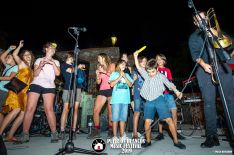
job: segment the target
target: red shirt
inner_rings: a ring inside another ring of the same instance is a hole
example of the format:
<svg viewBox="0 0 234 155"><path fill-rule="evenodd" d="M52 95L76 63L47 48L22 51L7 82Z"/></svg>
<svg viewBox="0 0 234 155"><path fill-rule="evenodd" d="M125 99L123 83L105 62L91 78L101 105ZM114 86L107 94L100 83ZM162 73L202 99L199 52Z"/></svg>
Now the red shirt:
<svg viewBox="0 0 234 155"><path fill-rule="evenodd" d="M173 80L171 72L169 68L165 67L159 67L157 68L158 72L161 72L159 73L164 74L168 79L168 80L172 81ZM169 92L168 89L165 89L164 94L165 94Z"/></svg>
<svg viewBox="0 0 234 155"><path fill-rule="evenodd" d="M228 64L228 65L232 70L233 72L234 70L234 64Z"/></svg>
<svg viewBox="0 0 234 155"><path fill-rule="evenodd" d="M168 79L168 80L172 81L173 80L171 72L169 68L164 67L162 68L163 67L158 67L157 70L161 73L165 75Z"/></svg>

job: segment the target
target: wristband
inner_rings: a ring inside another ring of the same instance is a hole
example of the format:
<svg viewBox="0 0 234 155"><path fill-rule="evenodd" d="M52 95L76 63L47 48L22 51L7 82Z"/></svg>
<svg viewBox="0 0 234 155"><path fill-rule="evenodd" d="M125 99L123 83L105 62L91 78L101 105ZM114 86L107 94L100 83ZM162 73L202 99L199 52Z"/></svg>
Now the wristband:
<svg viewBox="0 0 234 155"><path fill-rule="evenodd" d="M14 49L9 48L5 51L10 52Z"/></svg>
<svg viewBox="0 0 234 155"><path fill-rule="evenodd" d="M176 89L175 88L174 93L177 93L179 91Z"/></svg>

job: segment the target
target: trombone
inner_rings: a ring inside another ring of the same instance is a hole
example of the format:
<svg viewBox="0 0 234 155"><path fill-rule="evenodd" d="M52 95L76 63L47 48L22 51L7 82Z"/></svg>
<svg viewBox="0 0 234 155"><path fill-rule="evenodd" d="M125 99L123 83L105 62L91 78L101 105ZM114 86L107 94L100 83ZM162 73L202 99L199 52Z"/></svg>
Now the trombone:
<svg viewBox="0 0 234 155"><path fill-rule="evenodd" d="M226 48L230 46L231 44L232 46L232 40L226 36L222 33L216 16L214 8L210 8L207 12L208 26L209 24L210 29L212 32L217 38L217 40L215 40L212 42L215 49L216 47L216 49L220 48L220 47L217 42L218 41L222 48Z"/></svg>

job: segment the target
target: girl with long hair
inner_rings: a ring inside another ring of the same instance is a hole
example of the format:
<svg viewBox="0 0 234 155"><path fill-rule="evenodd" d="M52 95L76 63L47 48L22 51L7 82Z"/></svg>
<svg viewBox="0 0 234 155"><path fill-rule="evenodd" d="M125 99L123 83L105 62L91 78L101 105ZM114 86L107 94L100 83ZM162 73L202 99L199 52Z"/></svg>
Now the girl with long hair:
<svg viewBox="0 0 234 155"><path fill-rule="evenodd" d="M93 113L94 128L90 135L89 134L87 138L96 138L100 137L100 113L102 109L106 102L107 100L108 112L108 129L109 129L108 133L108 137L111 137L113 132L112 131L111 112L111 107L110 103L112 92L111 86L110 85L108 81L109 81L109 77L111 73L115 70L115 64L111 63L111 61L108 55L104 53L100 53L98 56L98 63L100 63L102 65L103 69L102 73L100 70L96 70L96 78L97 84L99 84L100 85L99 92L97 96L94 104Z"/></svg>
<svg viewBox="0 0 234 155"><path fill-rule="evenodd" d="M27 97L27 91L29 87L29 85L32 81L33 77L33 73L32 68L34 60L34 56L32 52L32 51L27 50L23 50L19 55L20 50L23 46L25 41L21 40L18 47L13 51L13 57L18 66L18 71L17 78L27 84L28 86L23 89L22 91L17 94L12 91L8 91L8 95L4 107L4 111L8 113L4 119L2 124L0 128L0 134L2 134L6 127L15 119L15 120L10 130L6 139L7 141L12 142L10 141L15 141L16 139L14 135L19 126L22 124L24 115L26 109Z"/></svg>

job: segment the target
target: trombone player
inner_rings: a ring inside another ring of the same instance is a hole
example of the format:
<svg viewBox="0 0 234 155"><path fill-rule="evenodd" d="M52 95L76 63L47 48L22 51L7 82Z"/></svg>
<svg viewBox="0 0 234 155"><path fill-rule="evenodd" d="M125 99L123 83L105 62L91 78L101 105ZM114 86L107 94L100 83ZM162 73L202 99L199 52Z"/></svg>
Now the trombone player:
<svg viewBox="0 0 234 155"><path fill-rule="evenodd" d="M217 56L218 72L219 78L222 85L224 97L225 97L227 105L227 109L229 110L229 116L231 124L234 124L234 110L233 89L231 84L232 82L232 73L231 69L227 65L227 61L231 58L231 54L233 51L233 40L228 36L221 32L213 9L206 12L199 12L193 16L193 20L196 27L196 29L190 36L188 42L191 56L194 62L198 63L198 67L196 71L196 75L204 103L204 108L206 132L206 138L205 142L201 143L201 148L209 148L220 145L217 132L217 122L216 118L217 114L216 105L216 91L219 87L218 92L221 98L220 86L215 77L214 73L213 62L209 61L212 59L210 54L206 40L206 35L210 39L212 33L204 33L204 25L208 27L213 33L222 47L220 49L217 45L218 43L214 41L210 44L212 48L215 52ZM209 16L212 13L212 17L216 25L212 28ZM233 139L233 131L230 131L229 127L229 138ZM223 49L231 53L227 56ZM226 117L227 115L227 111L225 111Z"/></svg>

